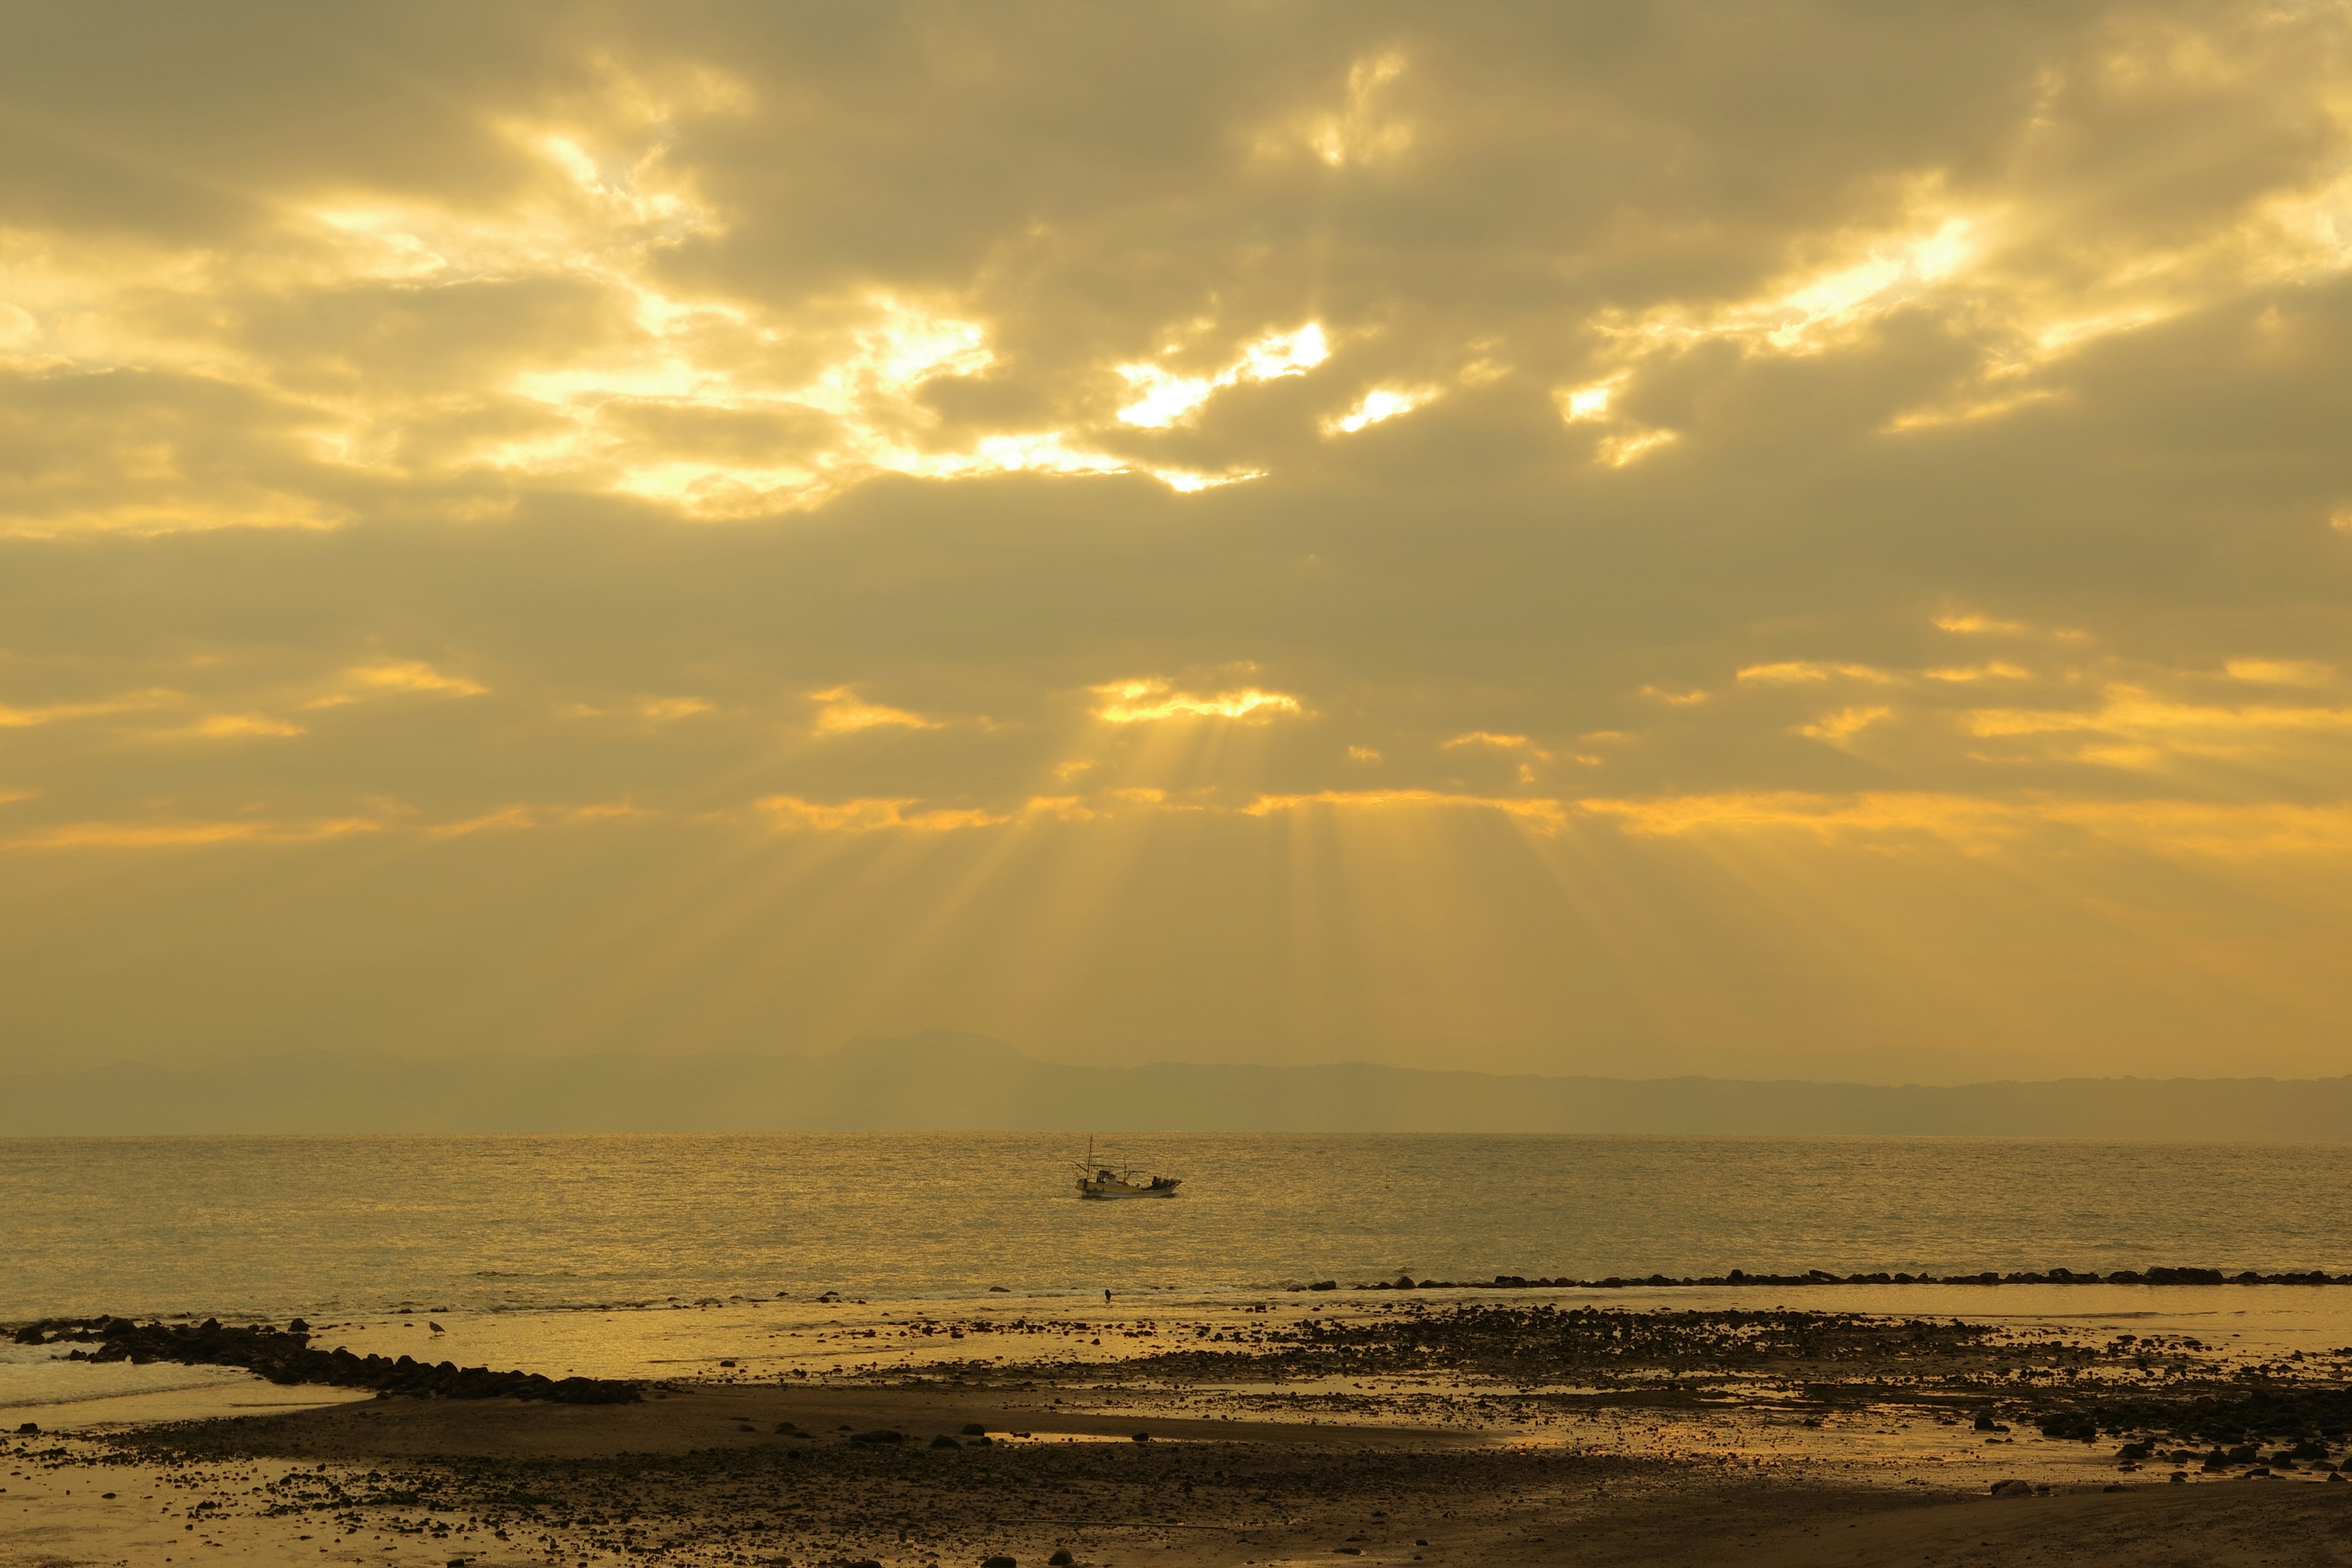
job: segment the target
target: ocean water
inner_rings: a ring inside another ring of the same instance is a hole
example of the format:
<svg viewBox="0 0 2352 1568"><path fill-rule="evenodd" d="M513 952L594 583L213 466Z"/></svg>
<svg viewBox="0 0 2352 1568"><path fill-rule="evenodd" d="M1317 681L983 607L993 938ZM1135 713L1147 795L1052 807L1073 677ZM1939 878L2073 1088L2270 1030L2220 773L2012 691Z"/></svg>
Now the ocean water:
<svg viewBox="0 0 2352 1568"><path fill-rule="evenodd" d="M1099 1292L1259 1290L1311 1280L1670 1273L2142 1268L2157 1264L2352 1271L2352 1147L1906 1139L1700 1139L1542 1136L1130 1136L1107 1144L1113 1160L1185 1178L1174 1201L1080 1203L1069 1184L1081 1143L1036 1135L757 1135L77 1139L0 1141L0 1322L58 1314L331 1315L436 1309L473 1314L839 1292L874 1301Z"/></svg>

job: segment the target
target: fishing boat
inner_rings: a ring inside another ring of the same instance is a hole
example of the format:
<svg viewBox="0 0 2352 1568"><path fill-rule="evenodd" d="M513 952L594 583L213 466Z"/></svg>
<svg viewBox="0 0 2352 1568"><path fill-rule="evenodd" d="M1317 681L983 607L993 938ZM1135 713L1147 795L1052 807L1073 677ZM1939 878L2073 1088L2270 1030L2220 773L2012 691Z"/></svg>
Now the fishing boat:
<svg viewBox="0 0 2352 1568"><path fill-rule="evenodd" d="M1116 1168L1097 1162L1093 1140L1090 1136L1087 1160L1073 1163L1077 1173L1076 1184L1079 1197L1087 1199L1173 1197L1182 1179L1159 1174L1139 1175L1131 1166Z"/></svg>

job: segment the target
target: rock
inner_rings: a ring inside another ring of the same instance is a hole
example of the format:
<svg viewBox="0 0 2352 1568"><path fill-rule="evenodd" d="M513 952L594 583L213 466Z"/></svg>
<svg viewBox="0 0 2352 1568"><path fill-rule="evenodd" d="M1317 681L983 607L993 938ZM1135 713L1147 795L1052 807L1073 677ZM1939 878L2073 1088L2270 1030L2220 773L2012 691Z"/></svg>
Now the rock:
<svg viewBox="0 0 2352 1568"><path fill-rule="evenodd" d="M998 1554L982 1560L981 1568L1017 1568L1017 1560L1010 1555Z"/></svg>
<svg viewBox="0 0 2352 1568"><path fill-rule="evenodd" d="M1066 1548L1058 1548L1046 1559L1049 1568L1073 1568L1076 1560L1073 1554Z"/></svg>
<svg viewBox="0 0 2352 1568"><path fill-rule="evenodd" d="M36 1422L24 1422L17 1427L17 1434L21 1436L32 1436L40 1434L40 1428Z"/></svg>
<svg viewBox="0 0 2352 1568"><path fill-rule="evenodd" d="M1151 1435L1147 1431L1139 1431L1133 1435L1133 1441L1137 1443L1149 1443L1151 1439Z"/></svg>
<svg viewBox="0 0 2352 1568"><path fill-rule="evenodd" d="M842 1568L883 1568L879 1563L872 1559L863 1559L845 1563Z"/></svg>
<svg viewBox="0 0 2352 1568"><path fill-rule="evenodd" d="M2327 1474L2327 1481L2331 1483L2343 1483L2346 1479L2344 1474L2340 1470ZM2176 1479L2186 1478L2176 1476Z"/></svg>
<svg viewBox="0 0 2352 1568"><path fill-rule="evenodd" d="M2021 1479L2006 1479L1991 1484L1990 1489L1990 1495L1999 1497L2007 1496L2031 1496L2033 1489L2032 1483Z"/></svg>
<svg viewBox="0 0 2352 1568"><path fill-rule="evenodd" d="M993 1285L989 1288L989 1293L1010 1293L1008 1289L1000 1285Z"/></svg>
<svg viewBox="0 0 2352 1568"><path fill-rule="evenodd" d="M985 1435L987 1429L983 1424L978 1423L966 1423L962 1428L962 1433L966 1436L981 1436Z"/></svg>
<svg viewBox="0 0 2352 1568"><path fill-rule="evenodd" d="M1306 1288L1311 1291L1333 1291L1339 1289L1338 1283L1334 1279L1311 1283Z"/></svg>
<svg viewBox="0 0 2352 1568"><path fill-rule="evenodd" d="M580 1377L551 1380L540 1373L458 1367L447 1361L431 1366L411 1357L356 1356L347 1350L321 1351L310 1346L308 1327L284 1332L264 1325L222 1329L215 1319L194 1327L141 1326L125 1318L87 1320L74 1338L102 1342L89 1361L145 1363L166 1361L195 1365L239 1366L279 1385L308 1384L371 1389L383 1398L398 1394L471 1399L500 1397L582 1405L634 1403L643 1396L635 1384Z"/></svg>
<svg viewBox="0 0 2352 1568"><path fill-rule="evenodd" d="M934 1436L929 1445L931 1449L959 1449L962 1447L956 1437L944 1434L940 1434Z"/></svg>
<svg viewBox="0 0 2352 1568"><path fill-rule="evenodd" d="M876 1429L851 1435L850 1441L863 1444L884 1445L894 1445L905 1441L903 1433L889 1429Z"/></svg>

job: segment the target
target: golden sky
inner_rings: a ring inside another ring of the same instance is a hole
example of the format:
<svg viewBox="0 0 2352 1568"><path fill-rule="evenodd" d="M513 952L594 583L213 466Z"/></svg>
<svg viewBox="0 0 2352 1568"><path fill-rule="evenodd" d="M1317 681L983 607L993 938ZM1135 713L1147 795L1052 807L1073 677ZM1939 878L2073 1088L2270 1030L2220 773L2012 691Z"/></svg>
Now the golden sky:
<svg viewBox="0 0 2352 1568"><path fill-rule="evenodd" d="M1066 4L100 5L16 6L0 85L0 1066L328 1050L802 1048L936 1026L996 1034L1046 1055L1905 1078L2345 1072L2352 984L2352 7L2340 4Z"/></svg>

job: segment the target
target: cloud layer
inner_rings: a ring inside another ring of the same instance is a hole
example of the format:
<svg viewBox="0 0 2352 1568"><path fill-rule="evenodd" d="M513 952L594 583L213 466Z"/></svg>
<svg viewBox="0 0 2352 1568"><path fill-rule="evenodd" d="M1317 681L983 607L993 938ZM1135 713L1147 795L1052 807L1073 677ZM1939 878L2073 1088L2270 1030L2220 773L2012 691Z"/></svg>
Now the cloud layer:
<svg viewBox="0 0 2352 1568"><path fill-rule="evenodd" d="M713 4L657 7L36 7L0 79L0 907L16 1054L38 1062L345 1041L413 1048L796 1044L941 1024L1046 1047L1644 1070L1779 1068L1828 1054L1895 1077L1964 1059L2077 1071L2340 1069L2352 888L2352 19L2340 5L1609 6L1041 6L875 5L832 13Z"/></svg>

